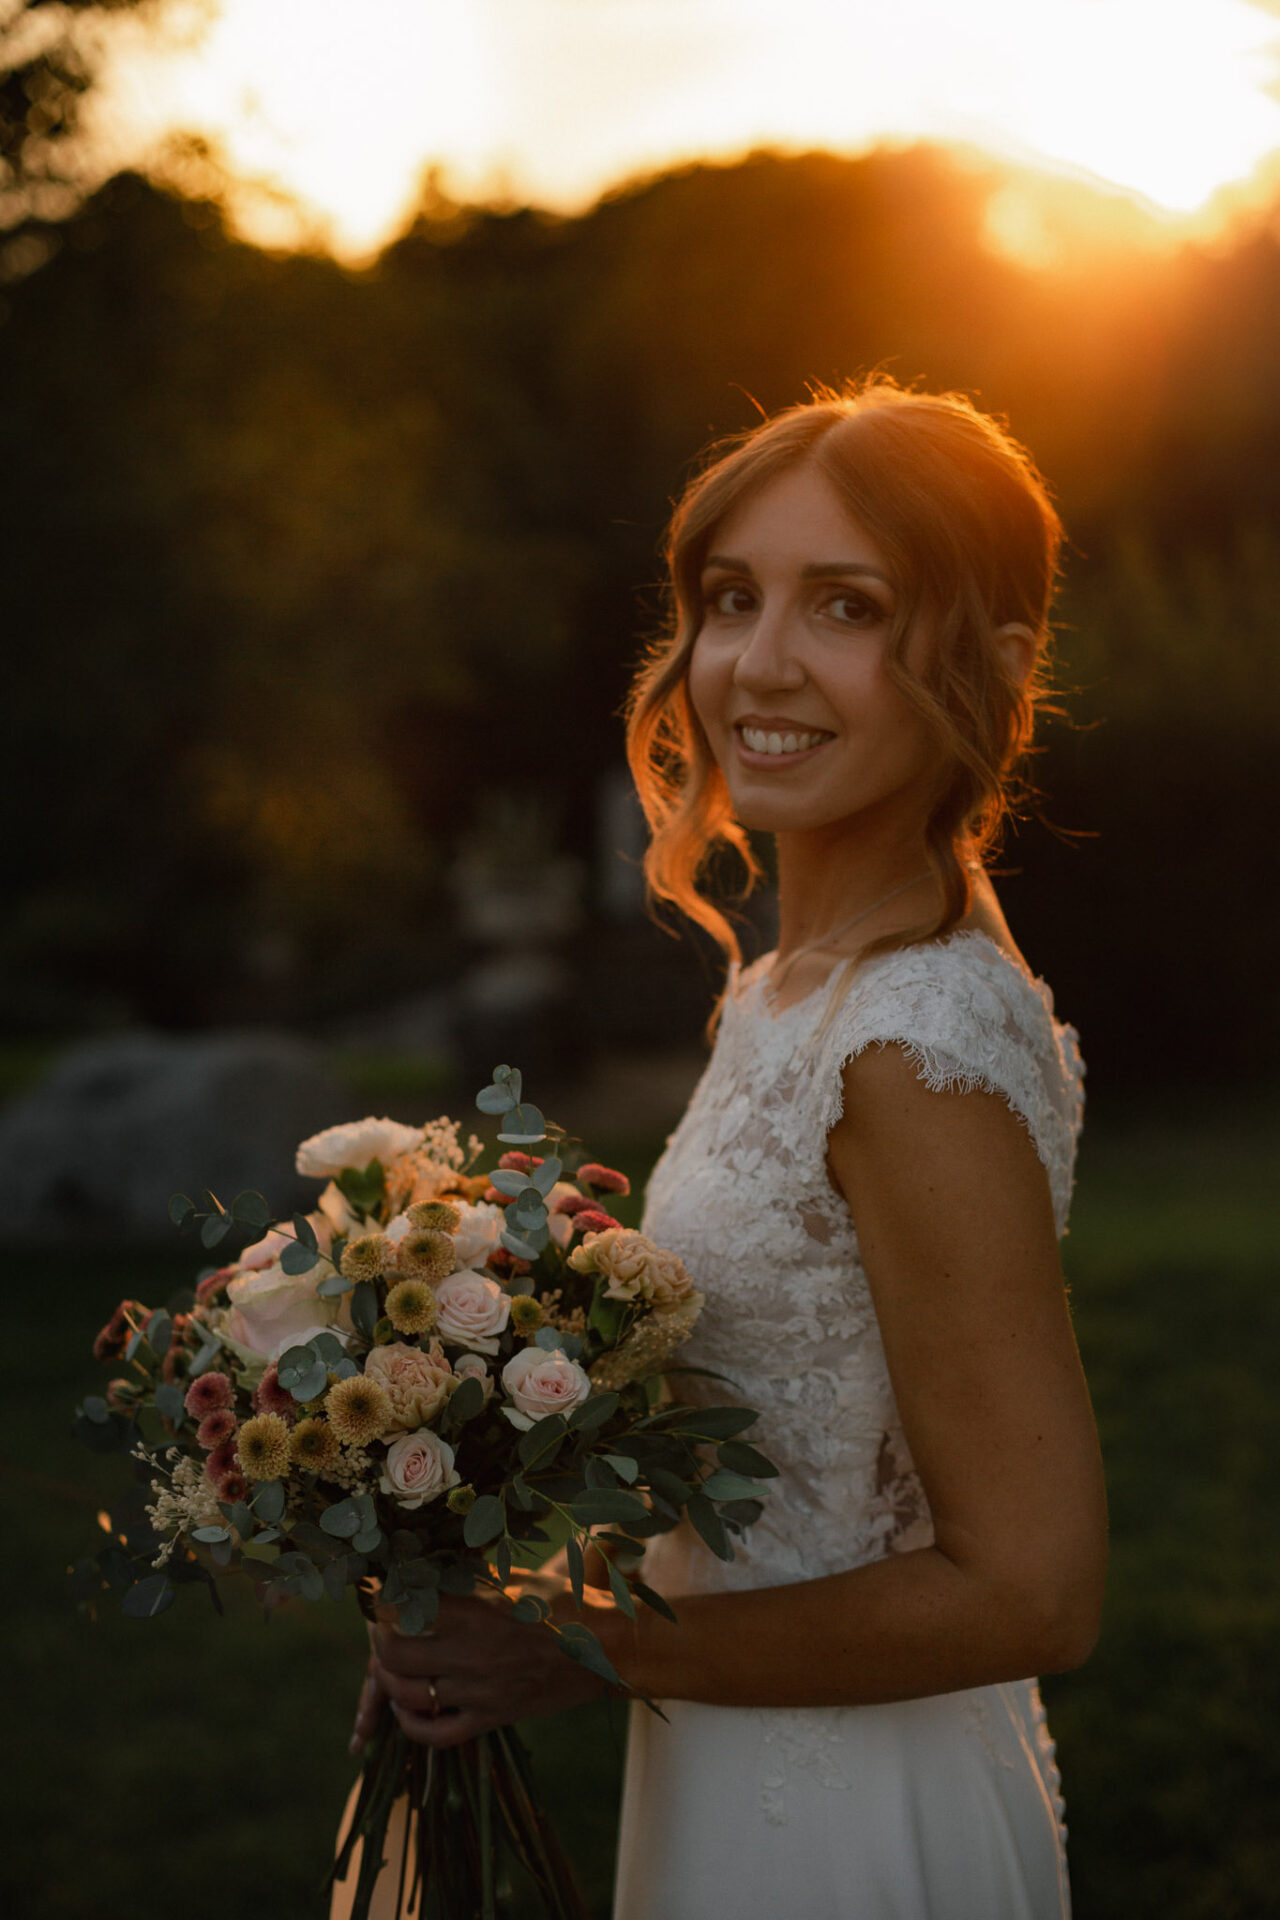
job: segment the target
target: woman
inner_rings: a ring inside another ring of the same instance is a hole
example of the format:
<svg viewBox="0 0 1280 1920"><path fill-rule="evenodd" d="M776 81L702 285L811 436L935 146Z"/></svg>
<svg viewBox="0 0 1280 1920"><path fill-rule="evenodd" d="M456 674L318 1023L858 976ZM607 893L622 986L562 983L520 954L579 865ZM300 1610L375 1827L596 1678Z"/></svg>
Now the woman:
<svg viewBox="0 0 1280 1920"><path fill-rule="evenodd" d="M651 1544L644 1577L674 1601L678 1625L648 1614L634 1627L597 1593L589 1620L624 1679L665 1706L666 1720L632 1709L615 1920L829 1920L1047 1920L1070 1911L1057 1776L1033 1674L1082 1662L1096 1637L1106 1555L1101 1465L1058 1266L1082 1099L1076 1043L1018 953L985 870L1038 703L1061 528L1033 465L1003 430L961 398L923 396L881 380L786 411L718 454L684 494L670 529L673 629L638 681L629 722L632 764L651 825L650 888L716 934L733 961L712 1060L650 1183L645 1230L680 1253L708 1300L687 1360L731 1375L782 1475L731 1565L720 1564L685 1526ZM587 1697L595 1683L490 1603L453 1603L428 1641L380 1631L358 1731L367 1732L384 1692L412 1736L437 1746ZM775 836L779 895L778 950L741 973L732 929L694 883L714 847L727 841L751 864L747 831Z"/></svg>

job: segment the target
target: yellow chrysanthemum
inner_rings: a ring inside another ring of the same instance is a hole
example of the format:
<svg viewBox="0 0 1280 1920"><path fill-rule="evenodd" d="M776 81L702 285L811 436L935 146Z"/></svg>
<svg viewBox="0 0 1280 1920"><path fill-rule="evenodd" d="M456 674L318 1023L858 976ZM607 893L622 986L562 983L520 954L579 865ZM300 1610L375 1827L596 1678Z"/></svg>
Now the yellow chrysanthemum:
<svg viewBox="0 0 1280 1920"><path fill-rule="evenodd" d="M545 1324L546 1316L542 1303L531 1296L517 1295L511 1298L510 1323L514 1331L522 1337L531 1337Z"/></svg>
<svg viewBox="0 0 1280 1920"><path fill-rule="evenodd" d="M461 1223L461 1215L455 1207L443 1201L416 1204L408 1209L409 1219L417 1230L434 1230L451 1235Z"/></svg>
<svg viewBox="0 0 1280 1920"><path fill-rule="evenodd" d="M428 1331L435 1325L437 1317L437 1303L431 1287L423 1279L402 1280L389 1291L386 1301L386 1316L396 1331L405 1335L417 1335Z"/></svg>
<svg viewBox="0 0 1280 1920"><path fill-rule="evenodd" d="M370 1234L350 1241L342 1253L340 1267L343 1277L353 1282L372 1281L394 1263L395 1253L394 1243L385 1234Z"/></svg>
<svg viewBox="0 0 1280 1920"><path fill-rule="evenodd" d="M289 1469L291 1435L288 1423L277 1414L266 1413L252 1418L243 1425L236 1436L236 1449L241 1468L246 1478L252 1481L267 1481L281 1478Z"/></svg>
<svg viewBox="0 0 1280 1920"><path fill-rule="evenodd" d="M294 1465L313 1473L322 1473L338 1460L340 1449L338 1438L328 1421L314 1417L301 1420L291 1433L290 1452Z"/></svg>
<svg viewBox="0 0 1280 1920"><path fill-rule="evenodd" d="M412 1279L433 1283L446 1277L455 1270L457 1263L453 1242L448 1233L433 1229L419 1229L407 1235L399 1244L397 1265L400 1273Z"/></svg>
<svg viewBox="0 0 1280 1920"><path fill-rule="evenodd" d="M387 1394L378 1382L363 1375L353 1375L337 1382L325 1397L325 1410L334 1432L340 1441L357 1446L364 1446L383 1435L393 1423L394 1412Z"/></svg>
<svg viewBox="0 0 1280 1920"><path fill-rule="evenodd" d="M460 1515L465 1515L475 1503L476 1495L474 1488L469 1484L461 1484L451 1489L446 1498L446 1503L450 1511Z"/></svg>

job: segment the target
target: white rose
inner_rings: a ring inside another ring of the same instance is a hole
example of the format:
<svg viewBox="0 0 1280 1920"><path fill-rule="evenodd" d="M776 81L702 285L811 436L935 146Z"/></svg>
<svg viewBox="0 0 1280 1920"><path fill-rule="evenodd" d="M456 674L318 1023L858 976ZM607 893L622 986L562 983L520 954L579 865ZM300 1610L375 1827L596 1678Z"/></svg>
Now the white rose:
<svg viewBox="0 0 1280 1920"><path fill-rule="evenodd" d="M591 1390L591 1383L585 1371L559 1349L549 1350L530 1345L516 1354L502 1370L502 1383L513 1404L502 1409L508 1420L519 1429L528 1429L538 1420L554 1413L567 1413L587 1398Z"/></svg>
<svg viewBox="0 0 1280 1920"><path fill-rule="evenodd" d="M386 1118L369 1117L361 1121L331 1127L305 1140L297 1149L296 1168L300 1174L319 1178L332 1177L348 1169L363 1170L375 1157L385 1166L395 1157L420 1145L423 1129L410 1127Z"/></svg>
<svg viewBox="0 0 1280 1920"><path fill-rule="evenodd" d="M278 1264L236 1275L227 1285L229 1309L223 1328L232 1340L248 1350L272 1359L287 1347L333 1323L337 1304L316 1295L316 1285L320 1276L317 1271L295 1276L285 1274Z"/></svg>
<svg viewBox="0 0 1280 1920"><path fill-rule="evenodd" d="M498 1337L508 1324L511 1300L494 1280L473 1271L465 1270L445 1278L435 1289L438 1316L435 1330L440 1338L450 1344L463 1346L479 1354L495 1354L498 1350Z"/></svg>
<svg viewBox="0 0 1280 1920"><path fill-rule="evenodd" d="M415 1509L429 1502L461 1481L455 1469L453 1449L430 1430L421 1429L404 1435L390 1444L379 1484L382 1492L392 1496L404 1508Z"/></svg>
<svg viewBox="0 0 1280 1920"><path fill-rule="evenodd" d="M504 1210L490 1202L459 1203L457 1209L462 1219L452 1235L460 1267L467 1268L482 1266L499 1244L504 1224Z"/></svg>
<svg viewBox="0 0 1280 1920"><path fill-rule="evenodd" d="M464 1353L455 1359L453 1366L453 1374L459 1379L475 1378L480 1380L486 1404L492 1396L495 1384L484 1357L477 1353Z"/></svg>

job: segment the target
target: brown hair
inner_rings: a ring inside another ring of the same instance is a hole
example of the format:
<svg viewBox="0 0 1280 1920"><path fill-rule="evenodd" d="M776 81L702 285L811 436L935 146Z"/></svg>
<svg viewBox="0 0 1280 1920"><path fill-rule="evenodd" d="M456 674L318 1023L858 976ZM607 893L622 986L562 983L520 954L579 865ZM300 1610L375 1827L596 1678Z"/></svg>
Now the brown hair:
<svg viewBox="0 0 1280 1920"><path fill-rule="evenodd" d="M628 705L627 754L652 836L644 865L651 903L669 902L711 933L731 959L740 956L734 927L698 884L718 851L731 847L745 864L747 892L761 873L688 695L687 671L702 619L700 577L713 533L729 512L781 474L807 462L825 474L849 511L881 545L899 589L885 657L891 678L929 724L948 772L927 823L927 843L944 899L931 923L871 944L867 951L942 937L964 917L972 901L970 864L990 857L1003 822L1022 795L1017 772L1043 698L1050 611L1062 538L1062 525L1032 458L1003 427L960 394L921 394L878 374L840 395L825 389L743 434L714 445L676 506L666 535L669 623L637 674ZM1037 638L1036 668L1025 686L1010 674L996 640L997 628L1019 622ZM904 655L912 624L922 610L931 615L938 640L922 673L911 671Z"/></svg>

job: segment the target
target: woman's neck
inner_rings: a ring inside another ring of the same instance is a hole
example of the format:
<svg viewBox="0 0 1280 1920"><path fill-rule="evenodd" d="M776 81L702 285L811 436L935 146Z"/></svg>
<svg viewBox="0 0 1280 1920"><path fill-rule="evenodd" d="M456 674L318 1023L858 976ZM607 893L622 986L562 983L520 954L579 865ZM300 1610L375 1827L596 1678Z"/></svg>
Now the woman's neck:
<svg viewBox="0 0 1280 1920"><path fill-rule="evenodd" d="M917 923L938 900L938 888L922 830L852 834L844 823L839 829L777 835L779 923L778 953L780 961L846 926L856 915L868 915L857 928L859 945L886 932ZM880 902L893 924L879 925Z"/></svg>

